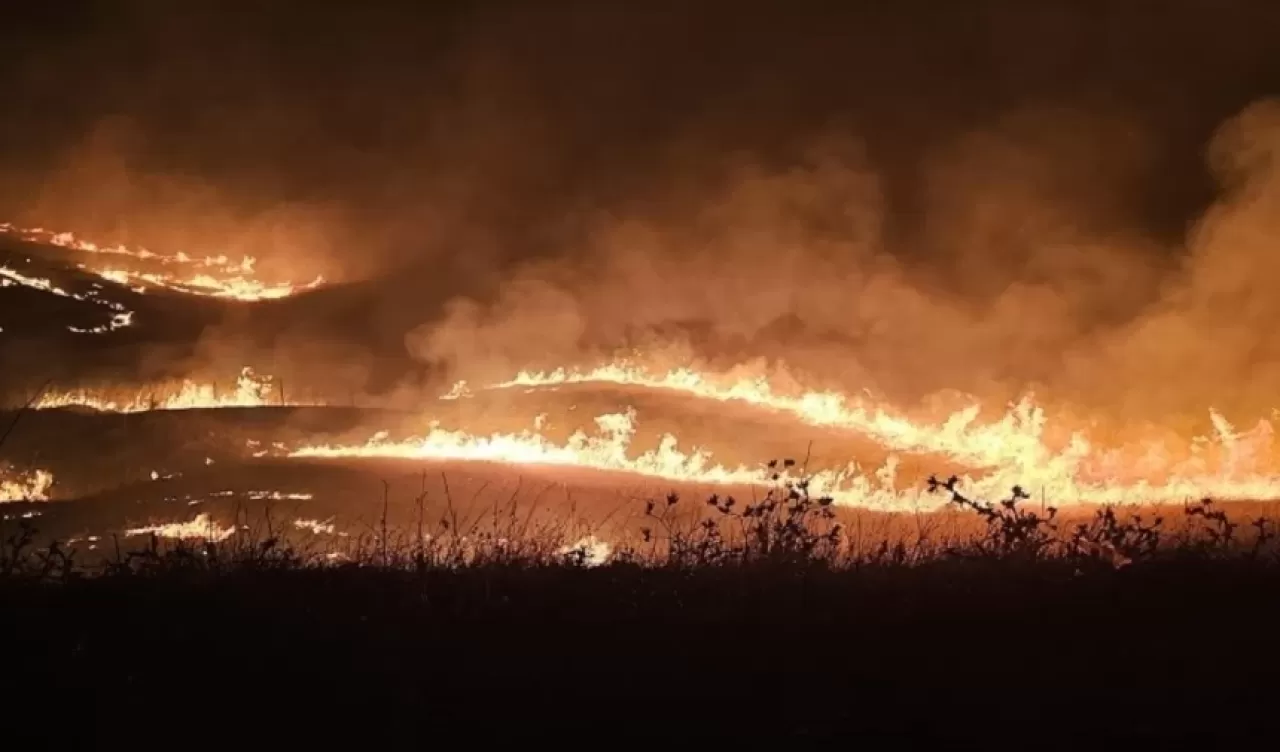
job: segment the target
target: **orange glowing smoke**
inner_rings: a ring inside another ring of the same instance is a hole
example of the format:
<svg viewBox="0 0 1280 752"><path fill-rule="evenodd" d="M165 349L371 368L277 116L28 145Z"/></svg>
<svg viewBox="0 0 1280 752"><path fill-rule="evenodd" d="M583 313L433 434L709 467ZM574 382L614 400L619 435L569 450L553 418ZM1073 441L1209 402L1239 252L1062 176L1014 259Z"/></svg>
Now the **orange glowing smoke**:
<svg viewBox="0 0 1280 752"><path fill-rule="evenodd" d="M79 268L115 283L129 286L138 292L161 288L188 294L245 301L255 301L282 298L321 286L325 280L320 276L307 283L280 282L268 283L255 277L256 259L247 255L236 261L224 255L195 257L180 252L173 255L159 254L144 248L129 248L121 245L103 246L78 238L67 232L57 233L38 228L31 229L19 228L0 222L0 233L13 235L25 241L54 245L99 257L92 263L80 263ZM124 265L159 267L164 271L141 271Z"/></svg>

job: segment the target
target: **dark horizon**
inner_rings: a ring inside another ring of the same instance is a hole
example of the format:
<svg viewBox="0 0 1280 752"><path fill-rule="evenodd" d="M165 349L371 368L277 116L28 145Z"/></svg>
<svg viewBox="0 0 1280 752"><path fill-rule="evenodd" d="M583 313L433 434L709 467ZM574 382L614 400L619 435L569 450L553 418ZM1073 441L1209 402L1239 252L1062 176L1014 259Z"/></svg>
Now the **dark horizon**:
<svg viewBox="0 0 1280 752"><path fill-rule="evenodd" d="M295 203L385 219L461 183L484 195L467 208L517 236L576 206L620 208L738 158L785 166L816 138L835 130L854 132L889 189L896 235L909 238L920 213L922 168L937 151L973 132L990 132L1027 111L1069 111L1086 118L1082 159L1125 159L1126 138L1142 137L1140 161L1112 175L1130 184L1112 188L1127 216L1173 240L1209 205L1215 186L1204 164L1204 148L1221 123L1280 86L1280 64L1269 53L1270 34L1280 23L1280 10L1266 2L1189 0L1161 3L1019 3L995 0L938 8L926 3L756 3L733 11L723 2L649 4L643 9L618 3L432 3L430 8L270 5L229 9L221 3L80 2L18 7L0 34L8 62L0 71L8 112L0 131L0 159L11 179L27 180L25 197L9 184L8 209L33 209L29 185L88 155L141 183L138 193L181 211L184 189L249 213ZM101 216L81 221L110 232L147 222L126 216L114 228ZM128 201L112 208L125 215L139 207Z"/></svg>

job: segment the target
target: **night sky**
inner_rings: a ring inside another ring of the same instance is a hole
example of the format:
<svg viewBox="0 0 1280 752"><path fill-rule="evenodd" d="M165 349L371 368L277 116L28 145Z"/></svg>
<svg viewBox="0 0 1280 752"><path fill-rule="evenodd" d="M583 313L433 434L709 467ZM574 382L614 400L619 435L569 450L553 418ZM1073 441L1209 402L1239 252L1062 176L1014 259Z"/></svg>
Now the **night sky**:
<svg viewBox="0 0 1280 752"><path fill-rule="evenodd" d="M260 211L283 202L308 202L353 212L357 218L414 224L404 216L441 194L483 190L485 199L463 210L518 237L547 222L547 207L614 206L658 190L678 172L694 172L738 151L784 161L799 143L827 126L856 130L878 170L889 176L897 231L908 235L917 221L920 163L965 131L992 127L1011 112L1033 106L1070 107L1124 122L1083 150L1104 172L1131 129L1142 135L1142 162L1112 196L1159 231L1177 233L1209 198L1201 152L1211 130L1250 101L1280 87L1280 60L1270 51L1280 14L1274 3L1239 0L1169 0L1165 2L1057 2L517 3L352 4L71 1L6 9L0 77L7 112L0 125L0 155L8 175L43 176L94 142L134 174L198 182L243 211ZM10 202L30 190L8 185Z"/></svg>

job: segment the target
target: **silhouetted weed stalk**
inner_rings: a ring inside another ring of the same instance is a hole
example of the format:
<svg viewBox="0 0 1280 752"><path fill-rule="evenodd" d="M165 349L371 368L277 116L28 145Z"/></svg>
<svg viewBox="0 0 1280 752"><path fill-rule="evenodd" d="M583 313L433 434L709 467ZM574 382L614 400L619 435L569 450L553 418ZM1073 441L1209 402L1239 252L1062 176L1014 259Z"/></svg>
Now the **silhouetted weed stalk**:
<svg viewBox="0 0 1280 752"><path fill-rule="evenodd" d="M1169 559L1235 559L1256 563L1278 563L1275 523L1264 516L1240 522L1207 498L1183 507L1183 525L1173 530L1162 515L1147 516L1102 506L1084 521L1067 522L1052 505L1034 508L1025 489L1015 486L1007 498L992 502L965 495L956 477L927 479L928 492L949 495L948 507L980 523L975 533L959 536L940 535L933 515L916 515L915 539L866 532L861 523L846 525L829 497L812 494L806 471L790 479L798 464L790 459L769 463L774 485L761 497L746 501L714 494L702 504L688 505L676 494L644 502L641 528L606 547L596 536L597 531L575 523L570 516L534 523L538 502L522 510L516 489L506 504L462 513L453 500L445 477L445 507L433 523L426 520L427 488L415 498L416 519L410 528L391 527L385 489L380 519L361 532L323 536L300 533L275 521L270 505L256 521L241 507L234 512L234 531L222 540L167 540L150 534L142 546L125 549L119 537L112 537L107 555L95 564L82 563L73 547L57 541L41 546L33 523L27 518L0 528L0 578L62 581L91 576L135 576L362 568L425 573L467 569L576 569L603 565L679 569L754 566L784 568L807 567L853 570L869 567L908 567L949 562L976 562L1003 566L1070 565L1078 573L1116 570Z"/></svg>

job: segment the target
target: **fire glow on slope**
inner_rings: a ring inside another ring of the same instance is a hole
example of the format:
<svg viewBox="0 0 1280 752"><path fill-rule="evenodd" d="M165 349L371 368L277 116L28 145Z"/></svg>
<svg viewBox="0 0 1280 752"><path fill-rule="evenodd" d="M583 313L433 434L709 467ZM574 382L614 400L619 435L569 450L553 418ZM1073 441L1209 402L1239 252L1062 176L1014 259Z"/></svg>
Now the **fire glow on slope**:
<svg viewBox="0 0 1280 752"><path fill-rule="evenodd" d="M234 389L219 391L214 384L184 381L176 391L167 394L141 393L122 399L114 399L87 392L47 392L34 404L35 409L50 409L74 406L90 408L104 412L133 413L154 410L170 410L277 406L290 403L283 402L276 393L271 377L257 375L250 367L244 367L236 381Z"/></svg>
<svg viewBox="0 0 1280 752"><path fill-rule="evenodd" d="M611 384L672 391L696 398L727 402L740 402L790 415L809 426L847 429L868 437L890 449L903 452L943 454L971 468L994 468L1021 464L1029 468L1046 463L1041 438L1046 421L1044 411L1027 399L1012 407L999 422L976 424L980 408L976 403L952 415L938 425L920 425L882 406L868 406L841 393L809 391L792 396L778 393L763 376L753 379L709 376L687 368L675 369L656 375L642 368L622 362L582 371L559 369L552 371L521 371L513 379L486 387L487 389L542 388L573 384Z"/></svg>
<svg viewBox="0 0 1280 752"><path fill-rule="evenodd" d="M1015 456L1012 461L965 476L961 484L970 493L989 498L1004 498L1016 484L1055 504L1177 503L1204 496L1226 499L1280 500L1280 479L1270 465L1271 425L1263 422L1253 431L1241 434L1215 415L1216 436L1195 441L1189 459L1176 460L1156 446L1146 447L1146 456L1135 466L1125 465L1125 475L1108 471L1108 463L1127 462L1133 455L1132 447L1119 454L1094 449L1081 435L1065 450L1054 454L1037 442L1031 457ZM342 458L379 457L411 459L485 461L522 465L546 465L628 473L665 481L740 486L769 484L772 471L762 466L724 466L706 449L681 450L676 436L664 435L657 448L633 456L628 452L635 434L635 411L597 416L595 436L579 430L561 445L533 430L479 436L434 426L425 437L392 442L381 432L364 444L303 446L290 452L290 456ZM853 462L846 467L812 472L811 491L833 497L840 504L886 509L925 509L946 503L946 499L922 493L918 478L898 478L900 460L892 455L882 467L868 472Z"/></svg>
<svg viewBox="0 0 1280 752"><path fill-rule="evenodd" d="M145 248L130 248L123 246L103 246L75 237L71 232L55 233L42 228L24 229L0 222L0 234L9 234L26 241L48 244L104 258L115 257L114 261L79 264L79 268L116 283L131 286L139 293L156 287L187 294L237 300L247 302L282 298L323 285L325 281L320 275L308 283L279 282L269 284L255 277L256 258L247 255L236 261L224 255L195 257L180 252L173 255L158 254ZM165 271L142 271L125 265L159 267Z"/></svg>

